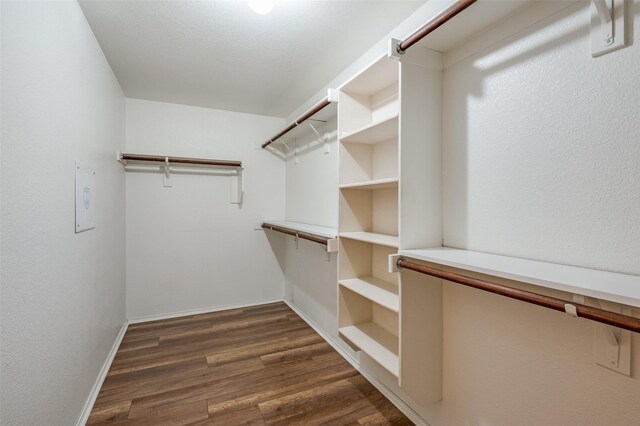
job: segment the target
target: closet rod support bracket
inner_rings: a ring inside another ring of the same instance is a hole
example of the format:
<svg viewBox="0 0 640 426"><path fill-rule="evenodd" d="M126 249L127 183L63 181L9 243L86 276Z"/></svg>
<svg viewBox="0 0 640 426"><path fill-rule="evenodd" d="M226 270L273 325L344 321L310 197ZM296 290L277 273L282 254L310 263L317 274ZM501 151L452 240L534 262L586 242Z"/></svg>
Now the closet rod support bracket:
<svg viewBox="0 0 640 426"><path fill-rule="evenodd" d="M391 273L396 273L400 272L400 268L398 267L398 263L402 260L404 260L404 258L398 254L390 254L388 258L388 272Z"/></svg>
<svg viewBox="0 0 640 426"><path fill-rule="evenodd" d="M128 165L127 161L123 159L123 157L122 152L117 152L116 154L116 158L119 163L120 163L126 168L127 164Z"/></svg>
<svg viewBox="0 0 640 426"><path fill-rule="evenodd" d="M339 250L339 242L338 238L332 238L327 240L327 252L330 253L338 252Z"/></svg>
<svg viewBox="0 0 640 426"><path fill-rule="evenodd" d="M626 30L625 26L626 22L627 6L624 0L591 0L591 14L590 33L591 51L592 57L598 57L611 52L622 48L628 45Z"/></svg>
<svg viewBox="0 0 640 426"><path fill-rule="evenodd" d="M400 46L402 42L402 40L391 38L388 43L388 47L387 56L388 58L400 60L404 56L405 52Z"/></svg>
<svg viewBox="0 0 640 426"><path fill-rule="evenodd" d="M171 176L171 172L169 160L169 157L165 157L165 160L162 166L163 176L163 186L166 187L171 187L173 186Z"/></svg>
<svg viewBox="0 0 640 426"><path fill-rule="evenodd" d="M327 98L330 103L337 103L339 98L339 90L337 89L329 88L327 94Z"/></svg>
<svg viewBox="0 0 640 426"><path fill-rule="evenodd" d="M631 364L631 332L617 327L595 323L593 335L594 343L594 359L595 363L601 366L625 375L630 376ZM631 313L624 311L631 310L617 303L587 297L583 295L573 294L573 301L577 303L589 306L593 306L613 312L628 315Z"/></svg>
<svg viewBox="0 0 640 426"><path fill-rule="evenodd" d="M306 121L308 125L317 136L317 142L324 145L325 149L324 154L328 154L330 152L328 143L328 139L326 136L326 121L316 120L310 119ZM316 122L315 127L312 122ZM319 131L317 127L320 127L320 131Z"/></svg>

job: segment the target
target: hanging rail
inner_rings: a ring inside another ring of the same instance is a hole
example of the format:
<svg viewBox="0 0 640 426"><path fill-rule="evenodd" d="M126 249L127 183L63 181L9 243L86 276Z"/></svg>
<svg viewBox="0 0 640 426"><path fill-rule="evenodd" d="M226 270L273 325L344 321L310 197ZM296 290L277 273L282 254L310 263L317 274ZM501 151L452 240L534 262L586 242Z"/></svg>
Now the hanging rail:
<svg viewBox="0 0 640 426"><path fill-rule="evenodd" d="M320 102L297 119L282 131L268 140L268 141L262 144L263 149L292 130L318 112L330 104L331 102L327 97Z"/></svg>
<svg viewBox="0 0 640 426"><path fill-rule="evenodd" d="M242 168L242 161L219 160L215 159L195 158L166 156L133 154L121 153L120 156L120 160L124 162L129 161L154 162L164 163L204 165L213 166L227 167Z"/></svg>
<svg viewBox="0 0 640 426"><path fill-rule="evenodd" d="M298 231L292 229L274 225L268 223L264 223L260 226L264 229L268 229L274 231L279 232L299 238L307 240L321 244L327 246L328 242L332 238L316 235L311 233Z"/></svg>
<svg viewBox="0 0 640 426"><path fill-rule="evenodd" d="M406 50L426 36L444 24L476 2L478 0L459 0L447 9L435 17L413 34L403 41L397 44L396 49L399 54L404 54Z"/></svg>
<svg viewBox="0 0 640 426"><path fill-rule="evenodd" d="M640 319L633 317L612 312L597 308L570 302L560 299L531 292L455 273L408 261L400 256L396 263L397 267L406 269L478 289L551 309L567 313L575 317L580 317L613 326L640 333Z"/></svg>
<svg viewBox="0 0 640 426"><path fill-rule="evenodd" d="M333 89L328 89L328 95L321 101L298 118L292 123L279 133L277 134L261 145L263 149L267 147L274 142L301 124L323 109L329 105L338 101L337 90Z"/></svg>

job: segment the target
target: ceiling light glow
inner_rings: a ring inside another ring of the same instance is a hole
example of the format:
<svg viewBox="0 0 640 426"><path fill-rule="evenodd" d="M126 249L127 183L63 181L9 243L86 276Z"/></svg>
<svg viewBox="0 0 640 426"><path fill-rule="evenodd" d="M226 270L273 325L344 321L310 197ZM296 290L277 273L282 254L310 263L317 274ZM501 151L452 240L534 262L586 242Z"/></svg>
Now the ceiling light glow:
<svg viewBox="0 0 640 426"><path fill-rule="evenodd" d="M261 15L265 15L269 13L273 10L274 6L274 0L247 0L249 7L256 13Z"/></svg>

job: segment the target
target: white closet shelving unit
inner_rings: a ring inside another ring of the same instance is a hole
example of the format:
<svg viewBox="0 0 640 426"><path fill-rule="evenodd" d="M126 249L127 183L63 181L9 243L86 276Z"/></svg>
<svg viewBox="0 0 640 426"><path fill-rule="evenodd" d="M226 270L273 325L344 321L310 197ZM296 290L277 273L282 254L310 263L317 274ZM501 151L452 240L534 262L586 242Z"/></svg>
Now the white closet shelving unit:
<svg viewBox="0 0 640 426"><path fill-rule="evenodd" d="M440 156L441 132L441 54L424 48L415 48L400 59L382 57L340 88L338 110L339 166L339 221L338 230L340 245L338 259L339 334L354 350L363 352L398 379L399 385L420 403L441 398L442 303L440 282L425 288L423 276L417 281L400 279L400 274L389 272L388 257L399 250L441 244Z"/></svg>

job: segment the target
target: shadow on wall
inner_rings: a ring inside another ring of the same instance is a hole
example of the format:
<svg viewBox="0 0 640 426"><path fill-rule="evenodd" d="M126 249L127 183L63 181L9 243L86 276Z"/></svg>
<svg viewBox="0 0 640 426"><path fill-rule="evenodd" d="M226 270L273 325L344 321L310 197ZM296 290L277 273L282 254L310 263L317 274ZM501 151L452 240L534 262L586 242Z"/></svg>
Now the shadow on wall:
<svg viewBox="0 0 640 426"><path fill-rule="evenodd" d="M331 253L328 257L324 246L310 241L300 240L297 249L292 238L287 238L286 244L287 260L285 273L286 285L286 298L300 309L317 325L336 340L337 334L337 253Z"/></svg>
<svg viewBox="0 0 640 426"><path fill-rule="evenodd" d="M263 232L265 235L272 249L272 251L278 263L279 268L284 274L285 268L285 262L286 258L285 253L285 244L288 242L286 236L275 231L267 230L257 230L254 232Z"/></svg>
<svg viewBox="0 0 640 426"><path fill-rule="evenodd" d="M447 73L466 62L471 62L472 72L465 73L464 85L467 95L464 105L456 103L454 108L445 104L453 102L445 91L444 123L451 122L455 117L455 130L445 125L443 129L443 142L456 141L455 148L455 158L467 160L465 164L456 164L455 174L447 176L446 169L443 178L455 182L456 194L443 193L445 197L456 197L456 211L445 212L445 216L459 217L455 224L458 237L452 245L447 239L446 228L444 244L452 247L469 248L469 230L470 221L468 204L470 177L468 173L470 169L469 134L469 104L485 98L486 82L488 78L544 55L581 40L585 40L583 54L590 57L589 46L590 27L589 2L578 2L528 27L490 47L445 69L445 90L454 90L454 86L447 85ZM633 45L634 29L634 17L640 15L640 3L632 0L625 3L628 12L626 25L628 45L622 51L627 49ZM559 34L558 30L551 27L574 17L584 22L578 27L572 26ZM533 109L543 107L544 95L541 90L539 99L522 99L522 101L530 103ZM537 75L515 72L511 73L521 79L540 79ZM506 242L509 237L510 229L501 229ZM554 73L554 64L552 59L549 64L549 73ZM499 125L502 118L496 115L493 124ZM603 60L621 51L617 51L596 60ZM511 88L507 86L499 89L507 92ZM523 115L522 120L527 121L529 117ZM444 155L448 155L447 150L443 150ZM445 199L445 210L448 204ZM510 123L511 128L515 123Z"/></svg>

